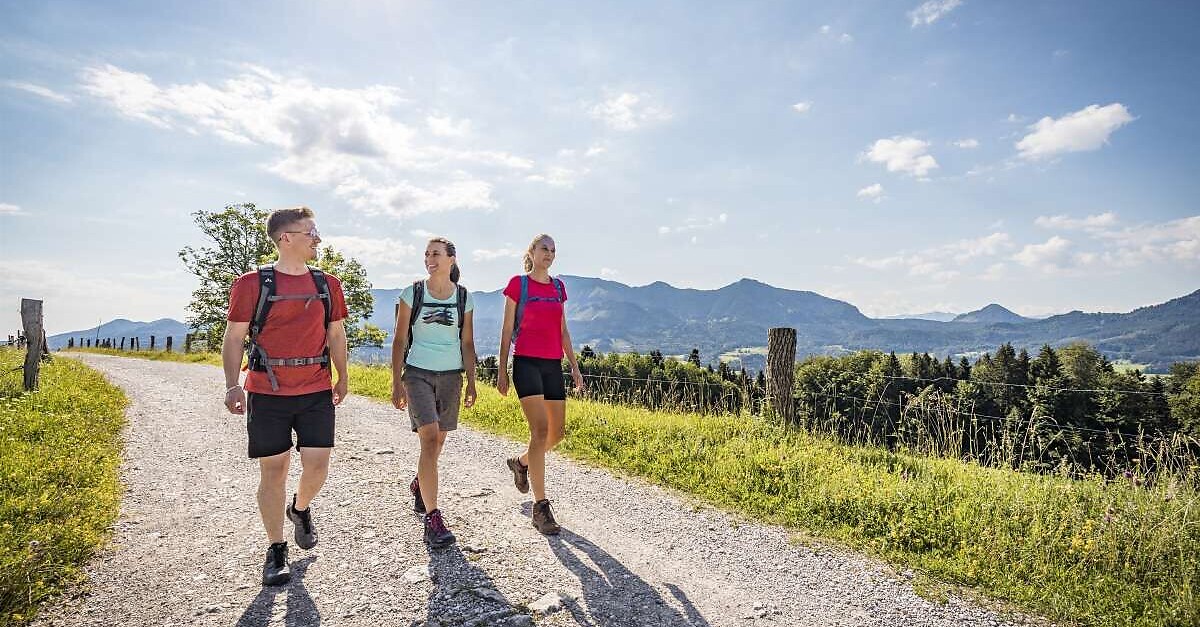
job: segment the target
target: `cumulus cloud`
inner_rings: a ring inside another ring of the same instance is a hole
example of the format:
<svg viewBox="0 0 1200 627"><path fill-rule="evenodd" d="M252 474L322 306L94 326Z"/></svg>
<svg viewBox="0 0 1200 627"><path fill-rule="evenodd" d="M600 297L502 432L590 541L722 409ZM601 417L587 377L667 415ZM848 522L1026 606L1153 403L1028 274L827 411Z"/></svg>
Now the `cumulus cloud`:
<svg viewBox="0 0 1200 627"><path fill-rule="evenodd" d="M71 102L71 98L68 96L41 85L19 81L5 81L3 84L8 87L36 95L49 101L66 104Z"/></svg>
<svg viewBox="0 0 1200 627"><path fill-rule="evenodd" d="M322 244L328 244L347 256L352 257L365 264L380 265L396 265L401 266L418 264L421 260L417 249L414 245L390 238L373 238L354 236L332 236L322 236Z"/></svg>
<svg viewBox="0 0 1200 627"><path fill-rule="evenodd" d="M1106 212L1101 214L1087 216L1081 219L1071 218L1065 215L1047 216L1040 216L1035 219L1035 224L1042 228L1066 230L1084 230L1093 231L1107 229L1117 224L1117 215L1112 212Z"/></svg>
<svg viewBox="0 0 1200 627"><path fill-rule="evenodd" d="M1200 214L1157 224L1145 224L1112 231L1104 231L1094 235L1109 245L1110 249L1101 254L1101 259L1113 266L1126 267L1157 262L1200 263Z"/></svg>
<svg viewBox="0 0 1200 627"><path fill-rule="evenodd" d="M939 167L933 156L928 153L929 143L913 137L895 136L891 138L877 140L862 157L872 162L885 164L888 171L905 173L915 177L925 177L930 171Z"/></svg>
<svg viewBox="0 0 1200 627"><path fill-rule="evenodd" d="M978 140L973 138L965 138L952 142L954 146L964 149L971 149L976 148L980 145Z"/></svg>
<svg viewBox="0 0 1200 627"><path fill-rule="evenodd" d="M796 103L791 106L797 112L802 114L810 111L812 107L812 101L802 101Z"/></svg>
<svg viewBox="0 0 1200 627"><path fill-rule="evenodd" d="M617 270L605 267L601 268L599 273L601 278L611 279L615 277L619 276L620 272Z"/></svg>
<svg viewBox="0 0 1200 627"><path fill-rule="evenodd" d="M1107 143L1112 133L1135 119L1122 103L1114 103L1104 106L1092 105L1057 119L1048 116L1029 126L1030 132L1015 144L1020 156L1030 160L1042 159L1064 153L1097 150Z"/></svg>
<svg viewBox="0 0 1200 627"><path fill-rule="evenodd" d="M995 232L982 237L962 239L918 252L897 254L878 258L860 257L851 259L857 265L877 270L886 270L898 268L905 268L910 276L920 276L939 281L948 281L961 275L961 266L966 262L977 258L994 257L1012 248L1013 244L1010 236L1003 232Z"/></svg>
<svg viewBox="0 0 1200 627"><path fill-rule="evenodd" d="M589 108L589 114L594 118L602 121L611 128L622 131L630 131L672 119L673 115L669 109L657 103L654 97L646 93L625 92L612 96Z"/></svg>
<svg viewBox="0 0 1200 627"><path fill-rule="evenodd" d="M822 35L834 38L839 42L845 44L853 43L854 39L850 34L844 32L840 34L836 34L830 25L827 24L820 27L819 31Z"/></svg>
<svg viewBox="0 0 1200 627"><path fill-rule="evenodd" d="M930 25L943 17L962 4L962 0L930 0L920 5L908 13L911 23L912 28L924 25Z"/></svg>
<svg viewBox="0 0 1200 627"><path fill-rule="evenodd" d="M166 129L210 133L229 142L267 147L275 153L266 170L292 182L328 189L360 212L406 218L422 213L464 209L489 210L498 205L492 197L493 181L512 171L526 171L535 167L532 159L498 150L440 143L441 138L460 140L471 133L470 121L421 112L395 86L373 85L354 89L322 87L302 78L284 78L260 66L243 66L241 73L215 86L204 83L159 85L149 76L107 64L83 69L80 84L84 92L107 103L124 115Z"/></svg>
<svg viewBox="0 0 1200 627"><path fill-rule="evenodd" d="M728 216L725 212L713 217L698 217L688 218L683 224L675 226L659 226L658 231L659 235L665 236L674 233L684 233L711 230L724 225L728 222ZM696 244L697 238L693 234L692 241Z"/></svg>
<svg viewBox="0 0 1200 627"><path fill-rule="evenodd" d="M491 261L499 259L518 258L522 258L526 250L514 248L507 247L496 249L477 249L472 251L472 257L476 262Z"/></svg>
<svg viewBox="0 0 1200 627"><path fill-rule="evenodd" d="M1027 267L1048 271L1055 271L1070 265L1070 250L1073 244L1068 240L1059 236L1053 236L1042 244L1029 244L1023 247L1022 250L1012 256L1013 260Z"/></svg>
<svg viewBox="0 0 1200 627"><path fill-rule="evenodd" d="M858 190L857 195L858 198L863 199L870 200L877 203L883 199L884 189L880 183L876 183Z"/></svg>

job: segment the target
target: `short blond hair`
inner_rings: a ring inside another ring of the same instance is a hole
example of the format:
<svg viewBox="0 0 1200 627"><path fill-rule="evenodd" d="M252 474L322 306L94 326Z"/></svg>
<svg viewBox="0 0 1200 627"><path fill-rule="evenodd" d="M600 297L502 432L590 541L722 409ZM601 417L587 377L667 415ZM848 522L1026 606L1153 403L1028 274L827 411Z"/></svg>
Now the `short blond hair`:
<svg viewBox="0 0 1200 627"><path fill-rule="evenodd" d="M273 241L278 242L282 232L288 227L306 218L313 218L315 214L312 209L304 206L295 207L275 210L269 216L266 223L267 232L269 236Z"/></svg>

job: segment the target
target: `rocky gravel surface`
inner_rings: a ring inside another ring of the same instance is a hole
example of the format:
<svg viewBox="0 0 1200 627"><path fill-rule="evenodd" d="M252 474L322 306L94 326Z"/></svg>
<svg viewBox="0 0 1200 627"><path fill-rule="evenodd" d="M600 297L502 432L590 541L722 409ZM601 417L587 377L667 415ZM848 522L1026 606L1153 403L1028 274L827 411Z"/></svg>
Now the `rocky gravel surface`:
<svg viewBox="0 0 1200 627"><path fill-rule="evenodd" d="M223 378L216 367L80 354L130 396L123 477L126 488L112 543L88 567L89 583L43 612L38 625L192 625L461 626L950 625L1000 626L1026 622L953 596L941 604L916 595L909 577L871 560L840 549L793 543L785 529L756 524L666 490L553 456L548 486L563 533L550 539L535 532L528 520L530 501L514 489L504 459L520 450L519 443L464 428L450 435L441 462L443 512L460 543L437 552L426 549L407 489L416 462L417 444L404 414L383 403L352 396L338 409L338 436L329 481L312 508L321 543L309 552L292 545L293 581L287 586L263 589L259 580L266 544L255 506L256 463L246 458L244 420L226 413L222 405Z"/></svg>

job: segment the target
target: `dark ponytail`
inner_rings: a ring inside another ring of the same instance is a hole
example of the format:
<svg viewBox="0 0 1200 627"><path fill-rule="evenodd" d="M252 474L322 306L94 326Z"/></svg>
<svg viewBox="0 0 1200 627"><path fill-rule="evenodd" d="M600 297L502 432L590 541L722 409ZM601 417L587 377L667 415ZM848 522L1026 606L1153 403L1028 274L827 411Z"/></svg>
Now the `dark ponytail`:
<svg viewBox="0 0 1200 627"><path fill-rule="evenodd" d="M443 245L447 256L456 257L456 249L454 244L446 238L442 237L436 237L430 239L428 243L438 243ZM459 267L456 262L452 264L450 275L450 280L454 283L458 283L461 273Z"/></svg>

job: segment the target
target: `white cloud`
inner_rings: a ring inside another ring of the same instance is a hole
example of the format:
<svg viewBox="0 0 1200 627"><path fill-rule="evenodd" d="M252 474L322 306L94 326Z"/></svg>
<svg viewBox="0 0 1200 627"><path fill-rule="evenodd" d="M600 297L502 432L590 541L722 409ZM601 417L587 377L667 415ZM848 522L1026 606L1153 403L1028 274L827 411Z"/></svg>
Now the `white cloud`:
<svg viewBox="0 0 1200 627"><path fill-rule="evenodd" d="M605 267L601 268L599 273L601 278L611 279L615 277L620 275L620 272L614 269Z"/></svg>
<svg viewBox="0 0 1200 627"><path fill-rule="evenodd" d="M1018 123L1024 121L1025 118L1014 113L1011 113L1007 116L1006 121L1012 123Z"/></svg>
<svg viewBox="0 0 1200 627"><path fill-rule="evenodd" d="M929 25L940 19L962 4L961 0L930 0L920 5L908 13L913 28L923 25Z"/></svg>
<svg viewBox="0 0 1200 627"><path fill-rule="evenodd" d="M593 157L601 155L607 151L607 147L601 144L595 144L590 146L585 153L585 157Z"/></svg>
<svg viewBox="0 0 1200 627"><path fill-rule="evenodd" d="M7 215L27 215L27 212L23 211L20 206L7 203L0 203L0 216Z"/></svg>
<svg viewBox="0 0 1200 627"><path fill-rule="evenodd" d="M30 93L51 101L59 103L70 103L72 98L43 86L31 83L19 81L5 81L3 84L8 87Z"/></svg>
<svg viewBox="0 0 1200 627"><path fill-rule="evenodd" d="M929 143L913 137L894 136L890 138L877 140L867 151L863 157L873 162L885 164L888 171L893 172L902 172L915 177L925 177L930 171L939 167L933 156L928 153Z"/></svg>
<svg viewBox="0 0 1200 627"><path fill-rule="evenodd" d="M1022 158L1033 160L1049 157L1063 153L1096 150L1107 144L1110 134L1135 119L1121 103L1113 103L1102 107L1094 104L1055 120L1047 116L1027 128L1032 131L1015 144Z"/></svg>
<svg viewBox="0 0 1200 627"><path fill-rule="evenodd" d="M948 281L961 276L961 266L966 262L976 258L996 256L1013 247L1010 235L1003 232L996 232L979 238L963 239L914 253L903 253L880 258L859 257L851 259L854 264L877 270L884 270L896 268L906 268L909 275L927 277L937 281ZM954 268L947 268L948 264Z"/></svg>
<svg viewBox="0 0 1200 627"><path fill-rule="evenodd" d="M421 213L464 209L489 210L498 205L492 197L493 181L512 171L531 170L535 164L531 159L500 150L461 146L462 138L470 134L470 122L419 111L395 86L375 85L352 89L322 87L302 78L284 78L258 66L243 66L241 73L216 86L201 83L158 86L149 76L106 65L86 68L81 74L82 91L108 103L124 115L167 129L210 133L229 142L268 147L275 152L266 169L291 182L328 189L355 209L368 214L407 218ZM443 137L452 137L455 144L437 143ZM428 135L417 132L422 126L430 129Z"/></svg>
<svg viewBox="0 0 1200 627"><path fill-rule="evenodd" d="M876 183L858 190L857 195L858 198L870 200L877 203L883 199L884 190L880 183Z"/></svg>
<svg viewBox="0 0 1200 627"><path fill-rule="evenodd" d="M791 107L796 111L801 114L806 113L810 111L812 107L812 101L803 101L795 103Z"/></svg>
<svg viewBox="0 0 1200 627"><path fill-rule="evenodd" d="M414 245L390 238L373 238L354 236L322 236L322 244L329 244L346 256L352 257L365 264L374 265L418 265L422 262L422 258Z"/></svg>
<svg viewBox="0 0 1200 627"><path fill-rule="evenodd" d="M853 37L847 33L843 33L838 37L839 42L848 44L854 41Z"/></svg>
<svg viewBox="0 0 1200 627"><path fill-rule="evenodd" d="M971 149L976 148L980 145L977 139L971 138L965 138L952 142L954 146L964 149Z"/></svg>
<svg viewBox="0 0 1200 627"><path fill-rule="evenodd" d="M532 182L539 182L554 187L566 189L570 189L574 187L580 174L585 174L589 171L586 169L579 171L569 168L558 166L549 166L544 173L526 176L525 180Z"/></svg>
<svg viewBox="0 0 1200 627"><path fill-rule="evenodd" d="M1012 259L1027 267L1040 269L1044 271L1056 271L1070 264L1069 253L1072 243L1068 240L1058 236L1053 236L1042 244L1031 244L1024 246L1021 251L1013 255Z"/></svg>
<svg viewBox="0 0 1200 627"><path fill-rule="evenodd" d="M821 34L830 34L832 30L831 26L829 25L822 25L819 30Z"/></svg>
<svg viewBox="0 0 1200 627"><path fill-rule="evenodd" d="M836 36L836 38L840 43L847 44L852 43L855 39L849 34L844 32ZM819 29L820 34L832 37L834 36L834 32L831 26L826 24L821 26Z"/></svg>
<svg viewBox="0 0 1200 627"><path fill-rule="evenodd" d="M681 225L673 227L667 226L660 226L658 229L658 235L668 235L674 233L684 233L711 230L728 222L728 214L722 213L715 217L689 218ZM694 235L692 238L694 244L697 238Z"/></svg>
<svg viewBox="0 0 1200 627"><path fill-rule="evenodd" d="M410 231L410 234L417 238L427 240L438 236L436 234L430 231L422 229L415 229Z"/></svg>
<svg viewBox="0 0 1200 627"><path fill-rule="evenodd" d="M629 92L623 92L589 108L589 114L594 118L602 121L615 130L630 131L657 123L668 121L673 117L672 112L664 106L658 104L652 96L646 93L637 94Z"/></svg>
<svg viewBox="0 0 1200 627"><path fill-rule="evenodd" d="M506 247L497 249L477 249L471 252L473 259L478 262L495 260L499 259L522 258L526 250Z"/></svg>
<svg viewBox="0 0 1200 627"><path fill-rule="evenodd" d="M449 116L438 116L432 115L426 117L426 122L431 132L436 136L449 137L464 137L470 134L471 130L471 121L468 119L463 119L456 122Z"/></svg>
<svg viewBox="0 0 1200 627"><path fill-rule="evenodd" d="M1106 229L1113 226L1117 223L1117 215L1111 211L1100 214L1087 216L1081 219L1071 218L1065 215L1049 216L1040 216L1035 219L1035 224L1040 227L1049 229L1082 230L1092 231Z"/></svg>
<svg viewBox="0 0 1200 627"><path fill-rule="evenodd" d="M1176 262L1195 263L1200 262L1200 214L1159 224L1140 225L1116 231L1100 232L1095 236L1115 248L1104 253L1101 258L1112 266L1125 267L1160 262Z"/></svg>

